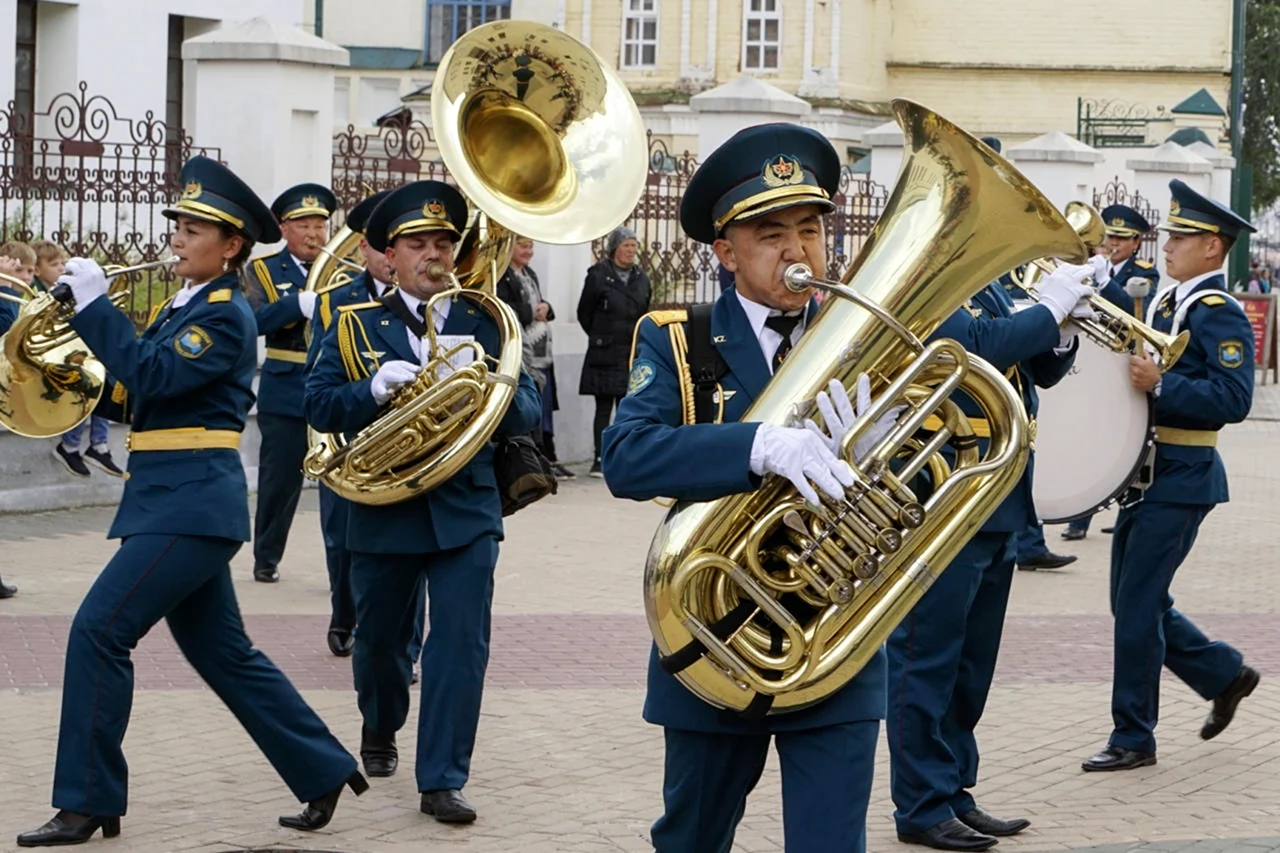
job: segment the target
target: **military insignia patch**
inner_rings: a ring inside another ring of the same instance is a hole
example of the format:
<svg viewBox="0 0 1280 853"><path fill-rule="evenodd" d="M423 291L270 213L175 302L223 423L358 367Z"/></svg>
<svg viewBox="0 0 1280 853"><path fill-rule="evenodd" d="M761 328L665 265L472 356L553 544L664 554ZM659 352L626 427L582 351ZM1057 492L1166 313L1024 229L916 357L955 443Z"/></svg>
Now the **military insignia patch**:
<svg viewBox="0 0 1280 853"><path fill-rule="evenodd" d="M1111 220L1110 224L1115 227L1124 227L1126 223L1124 219L1119 217L1116 217Z"/></svg>
<svg viewBox="0 0 1280 853"><path fill-rule="evenodd" d="M302 198L301 203L303 207L312 208L320 207L319 198L313 195L309 195Z"/></svg>
<svg viewBox="0 0 1280 853"><path fill-rule="evenodd" d="M1223 341L1219 344L1218 351L1219 363L1224 367L1230 369L1236 369L1243 363L1244 349L1241 341L1232 339Z"/></svg>
<svg viewBox="0 0 1280 853"><path fill-rule="evenodd" d="M174 348L185 357L194 359L199 357L211 348L212 341L209 335L200 327L193 325L187 327L174 338Z"/></svg>
<svg viewBox="0 0 1280 853"><path fill-rule="evenodd" d="M202 194L202 184L198 181L192 180L187 183L182 193L181 198L185 200L191 200L199 198Z"/></svg>
<svg viewBox="0 0 1280 853"><path fill-rule="evenodd" d="M445 205L437 199L432 199L424 203L423 212L426 216L439 219L445 217L447 211Z"/></svg>
<svg viewBox="0 0 1280 853"><path fill-rule="evenodd" d="M801 165L797 158L789 155L781 154L763 164L762 179L767 187L774 188L803 183L804 177Z"/></svg>
<svg viewBox="0 0 1280 853"><path fill-rule="evenodd" d="M632 396L638 393L651 384L656 374L653 364L644 359L639 359L633 364L628 383L628 396Z"/></svg>
<svg viewBox="0 0 1280 853"><path fill-rule="evenodd" d="M1176 199L1171 201L1170 206L1170 215L1175 216L1180 215L1181 211L1180 203Z"/></svg>

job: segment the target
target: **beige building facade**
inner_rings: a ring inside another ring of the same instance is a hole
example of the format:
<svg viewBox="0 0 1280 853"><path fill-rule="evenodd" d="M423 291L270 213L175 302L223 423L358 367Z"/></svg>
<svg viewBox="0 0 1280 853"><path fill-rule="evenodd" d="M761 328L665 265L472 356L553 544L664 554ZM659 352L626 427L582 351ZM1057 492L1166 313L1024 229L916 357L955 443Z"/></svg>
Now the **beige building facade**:
<svg viewBox="0 0 1280 853"><path fill-rule="evenodd" d="M861 131L887 121L887 102L896 96L920 100L974 132L1016 143L1055 130L1077 135L1082 110L1122 121L1097 124L1110 137L1121 127L1127 144L1157 144L1182 126L1199 125L1216 145L1226 143L1231 40L1231 3L1226 0L1131 0L1120 13L1106 0L996 2L987 0L626 0L325 0L319 28L324 38L352 50L351 74L340 78L335 101L336 121L365 127L400 104L400 99L429 86L435 64L456 35L489 19L511 17L544 21L584 40L616 68L642 105L648 125L679 150L696 143L697 132L689 121L689 97L747 74L809 102L852 152L861 147ZM1214 108L1183 115L1173 110L1203 89Z"/></svg>

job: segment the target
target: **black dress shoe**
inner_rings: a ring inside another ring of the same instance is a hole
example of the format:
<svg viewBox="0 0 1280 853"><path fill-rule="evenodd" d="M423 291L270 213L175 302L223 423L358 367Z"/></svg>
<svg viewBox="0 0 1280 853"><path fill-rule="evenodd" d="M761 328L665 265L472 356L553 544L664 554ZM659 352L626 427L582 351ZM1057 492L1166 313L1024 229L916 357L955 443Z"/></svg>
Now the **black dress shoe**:
<svg viewBox="0 0 1280 853"><path fill-rule="evenodd" d="M265 583L276 583L279 579L279 574L276 567L260 563L255 565L253 572L255 581Z"/></svg>
<svg viewBox="0 0 1280 853"><path fill-rule="evenodd" d="M0 581L0 600L11 598L18 593L18 588L14 586L4 584Z"/></svg>
<svg viewBox="0 0 1280 853"><path fill-rule="evenodd" d="M1098 772L1124 770L1155 765L1157 762L1155 753L1147 753L1115 746L1108 746L1102 751L1082 762L1082 770L1089 772Z"/></svg>
<svg viewBox="0 0 1280 853"><path fill-rule="evenodd" d="M365 772L372 777L391 777L398 769L398 752L394 733L384 734L374 732L362 727L362 734L360 754Z"/></svg>
<svg viewBox="0 0 1280 853"><path fill-rule="evenodd" d="M1061 533L1061 538L1068 541L1077 541L1084 540L1088 534L1086 530L1069 527Z"/></svg>
<svg viewBox="0 0 1280 853"><path fill-rule="evenodd" d="M52 819L37 829L18 835L16 840L19 847L64 846L85 843L101 828L104 838L111 838L120 835L120 818L116 816L109 817L87 816L61 809Z"/></svg>
<svg viewBox="0 0 1280 853"><path fill-rule="evenodd" d="M1024 818L1012 819L1003 819L993 816L976 806L972 810L957 815L959 820L977 832L996 837L1005 837L1017 834L1030 826L1030 821Z"/></svg>
<svg viewBox="0 0 1280 853"><path fill-rule="evenodd" d="M1259 683L1260 673L1245 664L1222 695L1213 700L1213 706L1199 734L1203 740L1209 740L1221 733L1231 722L1240 701L1251 694Z"/></svg>
<svg viewBox="0 0 1280 853"><path fill-rule="evenodd" d="M334 656L345 657L352 655L354 645L352 630L343 628L330 628L327 635L328 648Z"/></svg>
<svg viewBox="0 0 1280 853"><path fill-rule="evenodd" d="M470 823L476 821L477 813L457 788L422 792L420 799L420 811L425 814L432 815L437 821L445 823Z"/></svg>
<svg viewBox="0 0 1280 853"><path fill-rule="evenodd" d="M1100 532L1104 534L1113 534L1115 529L1113 526L1101 528Z"/></svg>
<svg viewBox="0 0 1280 853"><path fill-rule="evenodd" d="M1074 563L1078 558L1073 555L1060 555L1049 551L1041 555L1019 563L1017 568L1021 570L1032 571L1040 569L1057 569Z"/></svg>
<svg viewBox="0 0 1280 853"><path fill-rule="evenodd" d="M328 825L331 820L340 797L345 787L350 787L356 796L363 794L369 787L367 780L356 770L345 782L334 790L318 799L310 801L301 813L294 815L283 815L278 818L280 826L303 831L317 831Z"/></svg>
<svg viewBox="0 0 1280 853"><path fill-rule="evenodd" d="M956 818L951 818L921 832L913 833L898 833L898 841L909 844L916 844L942 850L977 851L987 850L998 843L997 838L975 831Z"/></svg>

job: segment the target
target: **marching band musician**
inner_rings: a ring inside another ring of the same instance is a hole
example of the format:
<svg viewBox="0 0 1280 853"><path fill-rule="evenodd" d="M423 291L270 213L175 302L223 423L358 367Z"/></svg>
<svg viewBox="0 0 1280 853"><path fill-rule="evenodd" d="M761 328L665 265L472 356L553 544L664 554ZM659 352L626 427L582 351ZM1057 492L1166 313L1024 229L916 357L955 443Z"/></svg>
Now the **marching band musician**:
<svg viewBox="0 0 1280 853"><path fill-rule="evenodd" d="M1229 725L1241 700L1251 694L1259 682L1259 672L1244 664L1241 652L1224 642L1211 640L1174 607L1169 591L1174 575L1194 543L1200 525L1215 505L1229 500L1226 473L1215 443L1223 424L1243 421L1252 405L1254 341L1251 325L1239 304L1226 293L1222 269L1239 233L1255 231L1249 221L1174 179L1169 215L1158 228L1169 235L1163 248L1168 275L1179 283L1163 289L1148 305L1147 323L1164 332L1190 331L1190 342L1179 360L1164 374L1149 356L1132 356L1129 371L1134 388L1154 395L1156 437L1151 479L1128 492L1117 519L1111 554L1111 607L1116 620L1112 709L1114 728L1107 747L1081 764L1084 771L1122 770L1156 764L1154 729L1158 721L1160 675L1165 666L1213 705L1199 735L1208 741Z"/></svg>
<svg viewBox="0 0 1280 853"><path fill-rule="evenodd" d="M1029 458L1020 482L928 590L889 638L887 729L895 823L900 841L946 850L984 850L1030 826L1026 819L1001 819L981 810L968 790L976 784L979 756L974 732L984 709L994 673L1015 563L1018 533L1036 521L1032 498L1033 459ZM1015 313L1012 301L1000 282L992 282L940 325L933 338L952 338L1005 373L1018 390L1033 425L1038 403L1036 387L1052 387L1070 371L1078 343L1070 325L1062 327L1072 313L1087 313L1090 266L1063 265L1040 285L1039 304ZM979 438L990 436L990 427L973 401L961 392L956 398Z"/></svg>
<svg viewBox="0 0 1280 853"><path fill-rule="evenodd" d="M1100 284L1099 295L1129 313L1141 314L1134 294L1155 295L1161 275L1152 263L1137 257L1143 238L1151 229L1150 223L1137 211L1127 205L1115 204L1103 209L1100 214L1105 224L1105 241L1091 261L1094 267L1095 279ZM1082 540L1086 537L1092 517L1086 517L1069 523L1061 535L1063 539L1070 541ZM1113 532L1108 527L1103 533Z"/></svg>
<svg viewBox="0 0 1280 853"><path fill-rule="evenodd" d="M9 299L0 298L0 335L7 333L12 325L16 322L19 314L19 304ZM18 278L21 266L19 262L12 258L0 257L0 273ZM17 587L5 584L0 578L0 600L11 598L16 595L18 591ZM19 292L0 280L0 293L17 299L23 296Z"/></svg>
<svg viewBox="0 0 1280 853"><path fill-rule="evenodd" d="M332 654L339 657L351 656L354 646L353 632L356 625L355 609L350 590L350 555L346 548L347 503L321 481L318 486L321 524L330 586L331 618L327 635L327 644ZM338 310L345 306L378 299L391 287L392 271L384 253L374 251L362 235L360 242L360 251L365 261L365 271L341 288L324 292L319 298L317 315L313 319L311 342L309 349L309 364L313 364L319 354L323 338ZM354 232L363 234L369 214L392 190L383 190L368 197L352 208L346 218L346 225Z"/></svg>
<svg viewBox="0 0 1280 853"><path fill-rule="evenodd" d="M463 795L475 739L488 652L493 576L503 529L493 450L486 446L453 478L415 499L380 507L349 503L346 543L351 553L351 583L356 609L354 680L363 721L361 753L367 769L389 776L399 760L394 737L408 716L410 664L405 651L423 607L418 590L424 575L429 595L429 630L423 648L416 770L421 811L445 823L470 823L477 813ZM447 287L448 281L429 277L432 263L452 271L454 246L467 222L467 203L455 188L438 181L417 181L393 191L370 214L365 236L374 251L384 251L395 271L398 287L378 300L345 307L326 332L320 354L307 378L305 405L308 422L322 432L355 432L376 420L395 391L412 381L433 353L425 351L426 322L434 323L441 345L475 339L487 353L498 354L499 332L491 319L465 299L436 302L427 318L427 300ZM541 417L541 402L532 379L522 372L518 389L498 430L511 436L529 432Z"/></svg>
<svg viewBox="0 0 1280 853"><path fill-rule="evenodd" d="M109 536L123 541L87 594L70 626L52 801L58 813L40 828L17 836L20 847L81 844L101 829L105 837L117 835L126 809L128 772L122 747L133 695L132 649L162 617L188 661L235 715L298 799L310 803L300 815L280 817L281 825L310 831L327 825L345 785L358 794L368 787L354 760L284 676L246 637L232 585L229 562L249 536L247 489L238 447L253 395L257 333L252 312L238 287L238 272L256 242L279 239L276 222L252 190L217 161L196 156L181 169L182 199L163 214L176 221L171 243L185 285L138 338L131 320L105 297L108 287L103 270L92 260L72 258L59 282L68 285L75 301L74 330L130 394L133 416L127 483Z"/></svg>
<svg viewBox="0 0 1280 853"><path fill-rule="evenodd" d="M711 245L736 282L715 301L707 327L693 331L684 312L653 312L640 321L628 393L620 402L616 420L604 433L602 462L606 482L615 496L642 500L660 496L691 500L709 500L758 488L767 472L787 477L802 495L817 503L817 488L839 500L853 481L851 469L832 452L854 420L854 409L838 381L825 402L847 418L833 418L832 432L738 421L800 338L817 307L811 290L796 294L787 288L782 275L791 263L806 262L819 278L825 273L827 246L822 215L831 210L840 170L838 154L821 134L793 124L769 124L742 130L710 155L694 175L681 202L681 226L691 238ZM785 846L789 853L862 853L879 721L884 715L884 657L879 652L856 678L825 700L806 709L754 719L715 708L692 693L662 667L655 647L650 658L644 719L664 727L666 751L663 791L665 814L652 826L652 842L658 853L728 853L748 796L759 779L773 737L781 759ZM716 394L723 407L723 422L685 423L682 413L687 372L678 366L667 327L682 322L689 335L703 334L725 365ZM858 445L869 450L890 427L883 420ZM859 414L871 404L868 393L859 395Z"/></svg>
<svg viewBox="0 0 1280 853"><path fill-rule="evenodd" d="M276 217L286 246L278 252L252 263L256 288L251 297L260 335L266 338L266 351L258 387L257 420L261 434L258 479L258 496L254 524L254 580L271 584L279 579L278 565L283 555L303 483L302 463L308 449L306 422L302 416L304 375L307 358L306 325L314 313L317 296L305 290L309 270L327 239L328 219L338 204L330 188L308 182L286 189L272 202L271 211Z"/></svg>

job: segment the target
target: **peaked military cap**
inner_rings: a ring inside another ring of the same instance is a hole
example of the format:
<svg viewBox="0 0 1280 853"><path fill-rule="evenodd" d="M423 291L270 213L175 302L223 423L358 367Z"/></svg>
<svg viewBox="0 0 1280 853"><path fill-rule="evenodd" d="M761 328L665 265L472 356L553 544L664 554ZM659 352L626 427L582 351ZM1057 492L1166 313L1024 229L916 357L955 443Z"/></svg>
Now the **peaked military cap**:
<svg viewBox="0 0 1280 853"><path fill-rule="evenodd" d="M1220 203L1204 196L1180 180L1175 179L1170 182L1171 199L1168 217L1157 227L1168 232L1186 234L1210 233L1219 234L1233 240L1243 231L1252 233L1257 230L1251 223Z"/></svg>
<svg viewBox="0 0 1280 853"><path fill-rule="evenodd" d="M1002 154L1002 141L997 137L991 136L981 137L981 141L998 154Z"/></svg>
<svg viewBox="0 0 1280 853"><path fill-rule="evenodd" d="M187 161L180 171L179 182L182 187L180 199L174 206L163 211L163 216L175 220L181 215L204 221L228 225L254 242L273 243L281 239L281 234L277 221L265 204L246 183L218 161L199 155Z"/></svg>
<svg viewBox="0 0 1280 853"><path fill-rule="evenodd" d="M282 222L298 218L313 216L329 217L337 207L337 202L333 192L328 187L315 183L302 183L286 189L271 204L271 212Z"/></svg>
<svg viewBox="0 0 1280 853"><path fill-rule="evenodd" d="M1135 209L1126 205L1114 204L1103 209L1100 214L1105 226L1105 233L1110 236L1127 237L1138 237L1150 231L1151 227L1148 221Z"/></svg>
<svg viewBox="0 0 1280 853"><path fill-rule="evenodd" d="M370 216L379 203L392 193L394 189L385 189L371 195L361 201L350 210L345 221L346 226L354 232L363 233L368 220Z"/></svg>
<svg viewBox="0 0 1280 853"><path fill-rule="evenodd" d="M680 217L683 230L692 239L705 243L713 243L729 223L749 221L774 211L812 203L827 212L835 208L830 199L838 188L840 168L838 153L826 138L814 130L788 123L774 123L747 128L737 133L708 156L692 177L681 202Z"/></svg>
<svg viewBox="0 0 1280 853"><path fill-rule="evenodd" d="M370 246L377 251L385 251L398 236L437 230L447 230L457 238L465 227L468 213L467 202L457 189L441 181L423 180L408 184L393 191L377 205L366 222L365 235Z"/></svg>

